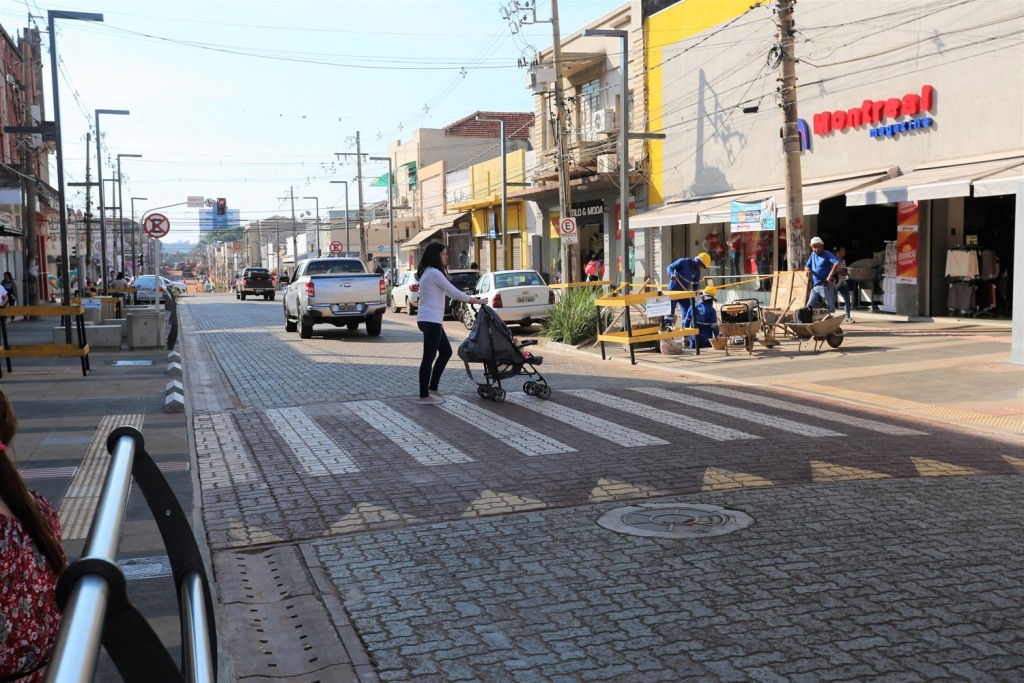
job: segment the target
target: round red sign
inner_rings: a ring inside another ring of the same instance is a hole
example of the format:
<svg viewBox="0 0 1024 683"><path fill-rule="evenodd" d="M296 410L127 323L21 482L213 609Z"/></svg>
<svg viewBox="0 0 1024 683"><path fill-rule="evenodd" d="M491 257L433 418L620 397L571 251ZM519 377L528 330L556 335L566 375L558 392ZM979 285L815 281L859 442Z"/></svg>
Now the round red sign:
<svg viewBox="0 0 1024 683"><path fill-rule="evenodd" d="M146 233L152 237L157 239L161 238L169 233L170 225L169 221L165 215L155 213L147 215L143 222L143 228Z"/></svg>
<svg viewBox="0 0 1024 683"><path fill-rule="evenodd" d="M343 244L338 241L333 241L330 246L330 251L333 253L337 253L343 251Z"/></svg>

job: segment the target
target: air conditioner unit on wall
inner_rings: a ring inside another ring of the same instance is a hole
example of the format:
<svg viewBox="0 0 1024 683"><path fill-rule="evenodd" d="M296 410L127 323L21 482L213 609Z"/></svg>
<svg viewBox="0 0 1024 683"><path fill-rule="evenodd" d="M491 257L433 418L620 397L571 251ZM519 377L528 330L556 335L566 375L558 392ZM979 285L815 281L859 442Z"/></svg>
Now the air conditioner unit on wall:
<svg viewBox="0 0 1024 683"><path fill-rule="evenodd" d="M615 110L611 109L602 109L594 111L593 118L593 128L595 133L609 133L614 132L615 124Z"/></svg>
<svg viewBox="0 0 1024 683"><path fill-rule="evenodd" d="M618 160L616 154L603 154L597 156L597 173L615 173L618 169Z"/></svg>

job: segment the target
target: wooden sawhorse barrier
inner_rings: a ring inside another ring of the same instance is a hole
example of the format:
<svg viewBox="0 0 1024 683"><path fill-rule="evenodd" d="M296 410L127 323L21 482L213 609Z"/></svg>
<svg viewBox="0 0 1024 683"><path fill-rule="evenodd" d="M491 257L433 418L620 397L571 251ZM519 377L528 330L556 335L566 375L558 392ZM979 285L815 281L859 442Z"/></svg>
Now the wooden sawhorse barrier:
<svg viewBox="0 0 1024 683"><path fill-rule="evenodd" d="M2 342L0 357L5 359L7 371L12 372L11 357L80 357L83 376L87 376L90 370L89 354L84 317L85 308L81 305L37 305L8 307L0 309L0 338ZM60 343L28 344L14 347L10 345L6 321L18 316L35 317L65 317L74 319L78 342L68 343ZM4 375L0 368L0 378Z"/></svg>
<svg viewBox="0 0 1024 683"><path fill-rule="evenodd" d="M695 299L697 292L689 291L663 290L654 293L645 291L634 294L622 295L610 294L597 299L594 304L600 308L617 308L622 309L617 316L623 319L623 329L616 331L601 331L599 322L598 339L601 347L602 359L606 359L605 342L623 343L628 346L631 363L636 364L634 345L655 342L665 339L697 335L697 328L684 328L662 332L659 326L633 328L630 312L632 307L644 306L652 296L659 296L673 300Z"/></svg>

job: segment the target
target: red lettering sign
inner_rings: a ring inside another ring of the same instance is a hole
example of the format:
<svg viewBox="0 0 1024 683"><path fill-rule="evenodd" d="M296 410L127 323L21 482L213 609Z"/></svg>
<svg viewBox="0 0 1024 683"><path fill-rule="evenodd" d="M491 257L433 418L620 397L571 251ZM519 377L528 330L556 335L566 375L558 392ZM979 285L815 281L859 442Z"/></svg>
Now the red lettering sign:
<svg viewBox="0 0 1024 683"><path fill-rule="evenodd" d="M813 132L817 135L823 135L835 131L842 131L849 127L854 128L865 125L878 123L885 119L895 119L901 116L913 116L917 114L932 111L934 104L934 88L930 85L923 85L919 95L912 93L905 95L901 98L891 98L884 100L864 100L861 106L846 110L824 111L813 115Z"/></svg>

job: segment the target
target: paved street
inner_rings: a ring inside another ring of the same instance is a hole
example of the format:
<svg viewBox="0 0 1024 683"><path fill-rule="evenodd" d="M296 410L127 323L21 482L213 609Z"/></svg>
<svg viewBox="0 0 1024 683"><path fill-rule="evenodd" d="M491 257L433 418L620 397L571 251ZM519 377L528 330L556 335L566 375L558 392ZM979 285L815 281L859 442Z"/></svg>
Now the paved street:
<svg viewBox="0 0 1024 683"><path fill-rule="evenodd" d="M788 364L788 388L753 387L713 376L714 364L750 367L753 357L655 358L638 366L566 350L545 349L542 369L554 391L550 402L528 397L510 380L505 404L481 400L457 361L441 383L448 397L442 406L417 405L414 380L420 337L412 318L388 314L381 337L320 326L310 341L284 331L279 304L205 297L182 306L203 517L217 575L225 637L236 679L345 680L816 680L1013 680L1022 664L1019 556L1024 539L1014 518L1021 499L1022 441L1004 432L986 436L935 420L835 400L803 390L792 374L828 361L828 353L780 354L761 363ZM725 536L684 540L630 536L595 524L608 510L648 503L712 504L752 516L752 526ZM854 329L833 361L858 354L857 335L872 336L867 325ZM938 332L923 338L932 348L948 341ZM952 419L969 421L972 413L960 406ZM914 362L926 362L925 348L917 348ZM453 341L467 332L452 322ZM931 402L909 390L921 408ZM699 378L680 374L696 365Z"/></svg>

